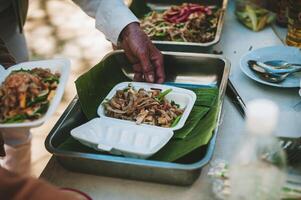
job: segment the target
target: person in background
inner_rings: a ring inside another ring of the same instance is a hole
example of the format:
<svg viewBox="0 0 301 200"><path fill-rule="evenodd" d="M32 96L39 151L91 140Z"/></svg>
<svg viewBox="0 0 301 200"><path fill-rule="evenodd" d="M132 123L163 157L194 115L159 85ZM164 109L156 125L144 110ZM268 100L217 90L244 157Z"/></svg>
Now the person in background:
<svg viewBox="0 0 301 200"><path fill-rule="evenodd" d="M159 50L155 47L147 36L140 28L139 21L131 11L127 7L122 0L73 0L82 10L95 19L96 28L105 34L106 38L114 44L123 48L127 57L132 64L135 73L134 80L161 83L165 80L165 75L163 63L163 57ZM28 0L0 0L0 38L2 38L8 49L8 51L15 59L16 63L27 61L29 56L27 50L26 41L23 32L23 27L25 23L28 7ZM0 135L2 135L5 144L4 146L6 154L2 161L2 166L11 171L24 175L28 175L30 171L31 143L31 134L28 128L12 128L8 129L0 129Z"/></svg>
<svg viewBox="0 0 301 200"><path fill-rule="evenodd" d="M8 171L0 166L0 199L13 200L38 200L42 199L47 200L54 200L52 199L61 200L89 200L92 199L85 194L79 191L71 189L60 189L50 185L43 181L28 177L19 175L13 172ZM13 147L9 147L9 151L13 148L20 150L24 150L24 146L26 151L25 158L29 152L26 149L28 144L27 140L29 140L28 135L22 135L29 130L25 129L26 130L13 129L13 131L5 131L4 139L11 138L5 135L9 133L14 134L18 134L23 136L19 136L15 135L14 138L18 137L19 141L14 143L14 140L8 140L9 144L5 144L8 146L14 145ZM6 68L10 67L16 63L15 59L11 55L7 49L2 39L0 37L0 64ZM4 144L3 135L0 134L0 157L5 157L7 148L4 148ZM18 163L19 161L24 162L23 158L20 155L22 154L17 154L17 158L10 157L7 162L11 162L10 166ZM22 165L18 166L13 166L17 169L16 171L20 172L24 170ZM27 165L31 164L26 162L26 166ZM23 144L16 144L21 143Z"/></svg>

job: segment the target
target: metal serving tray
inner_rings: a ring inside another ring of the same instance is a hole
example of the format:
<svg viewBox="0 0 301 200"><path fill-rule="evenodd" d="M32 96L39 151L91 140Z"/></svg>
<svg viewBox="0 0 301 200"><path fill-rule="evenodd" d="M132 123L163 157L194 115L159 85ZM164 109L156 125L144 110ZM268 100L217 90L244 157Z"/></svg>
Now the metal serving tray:
<svg viewBox="0 0 301 200"><path fill-rule="evenodd" d="M129 158L118 156L103 154L84 153L59 150L58 146L70 136L70 130L88 121L82 111L77 97L75 97L51 131L45 142L45 146L50 153L54 154L60 163L67 169L74 171L100 175L116 177L178 185L190 185L199 177L201 170L211 159L214 149L218 130L218 126L215 130L213 136L208 144L197 149L175 163ZM223 103L223 98L225 93L230 67L229 62L222 57L215 55L189 53L163 52L165 62L167 81L173 81L178 83L199 84L219 87L219 98ZM123 51L117 51L109 54L103 59L113 59L117 60L121 68L124 68L124 72L131 76L131 69L129 64L126 60ZM218 120L220 120L222 103L221 103Z"/></svg>
<svg viewBox="0 0 301 200"><path fill-rule="evenodd" d="M212 41L204 43L187 42L183 42L163 41L153 40L153 42L160 50L167 51L193 52L209 52L215 44L219 42L221 37L222 29L224 23L225 17L225 13L227 8L228 0L201 0L203 1L197 0L149 0L147 1L149 6L152 10L161 10L166 9L172 5L178 5L184 3L184 2L189 3L200 3L206 5L216 5L221 9L221 13L218 22L217 30L216 32L215 39Z"/></svg>

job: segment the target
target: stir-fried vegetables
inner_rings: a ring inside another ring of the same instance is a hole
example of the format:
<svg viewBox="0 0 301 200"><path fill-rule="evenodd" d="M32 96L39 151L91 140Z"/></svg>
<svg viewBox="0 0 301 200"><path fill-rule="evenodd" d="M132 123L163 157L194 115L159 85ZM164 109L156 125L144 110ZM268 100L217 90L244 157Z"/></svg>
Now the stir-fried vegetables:
<svg viewBox="0 0 301 200"><path fill-rule="evenodd" d="M59 74L52 74L49 69L35 68L31 70L24 70L24 69L12 71L2 84L0 87L0 123L12 123L28 121L33 120L40 118L44 114L45 114L49 106L50 101L54 97L56 88L57 88L59 81Z"/></svg>
<svg viewBox="0 0 301 200"><path fill-rule="evenodd" d="M159 13L154 11L145 16L141 21L141 26L146 33L151 39L156 40L170 41L187 42L198 42L202 43L212 41L215 37L216 30L218 22L219 14L219 10L214 6L205 6L197 4L185 3L180 6L173 6L167 10L162 13Z"/></svg>
<svg viewBox="0 0 301 200"><path fill-rule="evenodd" d="M142 89L136 90L130 85L123 90L118 90L111 100L107 100L104 104L105 111L107 116L115 118L127 120L134 121L138 124L142 123L164 127L172 127L176 125L180 119L182 114L184 110L179 107L179 105L174 102L170 102L164 97L173 90L169 89L162 92L160 91L162 90L154 88L148 91Z"/></svg>

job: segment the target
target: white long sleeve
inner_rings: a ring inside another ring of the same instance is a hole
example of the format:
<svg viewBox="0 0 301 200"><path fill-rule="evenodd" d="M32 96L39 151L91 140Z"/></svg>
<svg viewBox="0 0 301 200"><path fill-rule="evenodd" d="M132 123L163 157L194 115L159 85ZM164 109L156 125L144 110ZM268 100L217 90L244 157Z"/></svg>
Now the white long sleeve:
<svg viewBox="0 0 301 200"><path fill-rule="evenodd" d="M96 28L105 34L106 38L116 45L118 41L119 36L124 27L130 23L135 22L139 22L135 15L129 10L122 0L73 0L83 11L91 17L95 18L96 22Z"/></svg>

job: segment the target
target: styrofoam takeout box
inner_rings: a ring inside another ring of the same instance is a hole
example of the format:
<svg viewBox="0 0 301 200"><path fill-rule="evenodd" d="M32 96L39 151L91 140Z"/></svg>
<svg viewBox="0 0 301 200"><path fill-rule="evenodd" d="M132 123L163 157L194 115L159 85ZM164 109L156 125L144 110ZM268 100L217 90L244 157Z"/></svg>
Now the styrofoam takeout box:
<svg viewBox="0 0 301 200"><path fill-rule="evenodd" d="M165 144L169 141L173 134L173 132L160 129L156 127L152 128L139 126L125 123L119 121L113 120L106 118L95 118L84 124L70 131L72 136L83 144L92 148L96 150L107 151L117 155L123 155L129 157L142 158L146 158L152 155L162 148Z"/></svg>
<svg viewBox="0 0 301 200"><path fill-rule="evenodd" d="M53 73L60 73L60 80L54 96L50 103L49 107L46 113L40 118L36 120L27 122L16 123L4 124L0 124L0 128L4 128L27 127L34 127L38 126L42 124L54 113L56 109L59 104L64 92L64 89L66 85L68 78L70 70L70 62L68 59L62 58L57 58L59 59L55 59L38 61L25 62L17 64L7 69L0 65L0 83L2 83L5 79L12 71L21 69L25 69L42 68L49 69Z"/></svg>
<svg viewBox="0 0 301 200"><path fill-rule="evenodd" d="M105 99L110 99L115 95L117 90L123 90L130 84L137 90L143 88L146 90L151 90L151 88L156 88L164 91L168 89L173 89L169 94L165 96L169 101L173 100L184 109L184 113L176 126L171 128L166 128L157 126L142 124L137 124L133 121L117 119L105 116L105 112L103 102L99 105L97 112L100 118L96 118L70 131L72 136L83 144L97 150L107 151L113 154L122 155L129 157L145 158L149 157L158 151L171 139L174 130L177 130L183 127L189 115L196 100L196 94L192 91L176 87L165 85L145 83L135 82L123 82L116 85L108 94Z"/></svg>
<svg viewBox="0 0 301 200"><path fill-rule="evenodd" d="M116 118L107 117L105 114L105 109L103 103L107 100L105 99L110 99L116 94L117 90L122 90L126 88L130 84L138 91L141 87L142 88L148 91L152 88L162 89L162 92L168 89L173 89L170 93L165 96L167 100L171 101L172 100L181 106L179 107L185 110L176 126L168 128L160 127L159 128L170 130L174 131L175 130L181 129L184 125L191 111L196 100L196 94L190 90L185 89L177 87L165 85L137 82L123 82L118 84L112 89L98 108L97 112L100 117L114 119ZM128 122L126 123L130 124L136 124L135 122L127 120L117 119L116 120ZM141 124L138 126L144 126L153 127L153 125Z"/></svg>

